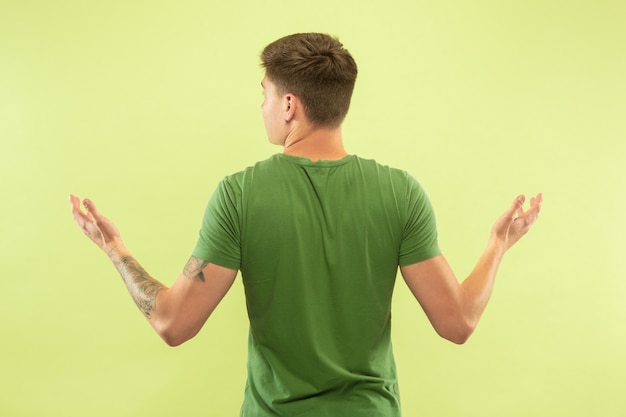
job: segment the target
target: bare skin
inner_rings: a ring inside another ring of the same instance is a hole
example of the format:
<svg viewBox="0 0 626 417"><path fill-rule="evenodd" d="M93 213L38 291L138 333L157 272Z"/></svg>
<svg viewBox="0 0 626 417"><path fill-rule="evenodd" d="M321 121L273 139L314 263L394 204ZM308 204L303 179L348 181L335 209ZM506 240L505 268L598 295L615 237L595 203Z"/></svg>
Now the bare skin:
<svg viewBox="0 0 626 417"><path fill-rule="evenodd" d="M408 286L425 311L436 331L443 337L456 343L464 343L474 330L484 310L492 292L497 270L505 253L509 249L527 233L538 217L543 200L542 193L530 199L530 209L525 211L523 207L526 197L522 195L516 197L510 207L495 221L486 247L470 275L460 284L444 256L440 255L432 259L411 265L401 267L401 272ZM267 133L271 142L282 145L286 154L304 157L314 161L320 159L339 159L347 155L343 145L341 127L322 129L316 128L309 123L303 110L303 106L298 97L292 94L278 95L272 82L266 76L262 83L266 98L262 106Z"/></svg>
<svg viewBox="0 0 626 417"><path fill-rule="evenodd" d="M486 247L469 276L460 284L444 256L440 255L422 262L400 268L406 283L424 310L431 323L439 335L455 343L463 344L474 331L484 311L492 292L497 271L504 255L519 239L525 235L537 219L543 198L540 194L531 199L530 207L526 212L523 208L525 197L521 195L516 198L508 209L498 218L493 226Z"/></svg>
<svg viewBox="0 0 626 417"><path fill-rule="evenodd" d="M81 200L71 194L70 205L75 222L88 238L107 255L120 274L133 300L155 330L169 345L178 345L195 336L233 284L237 271L191 257L172 286L168 287L148 274L134 258L125 246L117 227L98 211L94 203L88 199ZM530 199L530 207L524 211L525 196L521 195L515 198L511 205L494 223L486 247L469 276L460 284L443 254L422 262L400 267L406 283L423 308L436 331L443 337L455 343L464 343L475 329L493 290L497 270L505 253L526 234L538 218L543 199L542 194ZM270 142L282 146L285 154L316 160L337 160L346 156L340 127L316 127L308 121L301 100L292 93L278 94L272 82L267 77L262 81L265 97L262 108L265 125Z"/></svg>
<svg viewBox="0 0 626 417"><path fill-rule="evenodd" d="M81 208L79 197L70 195L70 203L75 222L89 239L97 245L109 258L120 274L134 302L155 330L169 345L176 346L195 336L229 289L234 281L237 271L207 262L192 256L184 267L181 273L172 286L168 287L149 275L133 257L124 245L117 227L97 210L95 204L88 199L83 200L84 212Z"/></svg>

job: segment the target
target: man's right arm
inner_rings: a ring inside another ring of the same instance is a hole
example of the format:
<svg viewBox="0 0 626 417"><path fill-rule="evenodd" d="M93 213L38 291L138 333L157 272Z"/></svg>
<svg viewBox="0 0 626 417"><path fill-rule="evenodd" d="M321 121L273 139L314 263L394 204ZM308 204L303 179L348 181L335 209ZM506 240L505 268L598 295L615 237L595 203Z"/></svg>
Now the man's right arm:
<svg viewBox="0 0 626 417"><path fill-rule="evenodd" d="M447 261L442 255L414 264L401 267L401 272L408 286L424 310L431 323L439 335L455 343L463 344L474 331L492 293L497 270L506 251L526 233L537 219L542 204L542 194L536 197L531 199L531 206L527 211L523 211L524 196L519 196L505 213L499 217L494 225L487 245L469 276L460 284Z"/></svg>

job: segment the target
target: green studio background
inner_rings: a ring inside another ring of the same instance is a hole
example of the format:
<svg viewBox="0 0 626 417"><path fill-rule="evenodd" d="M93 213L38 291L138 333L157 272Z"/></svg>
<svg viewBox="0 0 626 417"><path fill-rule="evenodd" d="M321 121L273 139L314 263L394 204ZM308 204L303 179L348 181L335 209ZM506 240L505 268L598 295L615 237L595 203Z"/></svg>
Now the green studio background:
<svg viewBox="0 0 626 417"><path fill-rule="evenodd" d="M485 242L492 223L518 193L545 193L544 211L532 232L505 258L490 306L472 339L461 348L437 338L401 279L394 298L394 340L405 416L623 416L626 411L626 331L626 268L622 252L625 232L626 116L626 5L620 1L391 1L379 3L321 0L317 2L247 1L0 1L0 190L2 195L0 286L0 416L236 416L244 389L247 327L242 289L239 280L196 339L174 350L165 346L145 323L107 259L79 233L70 216L67 194L91 197L120 228L128 245L149 272L170 285L193 249L205 204L220 178L281 150L267 143L260 113L262 73L257 56L267 43L292 32L321 31L338 35L357 60L361 72L344 132L348 151L411 171L428 191L438 216L441 246L460 279L469 273Z"/></svg>

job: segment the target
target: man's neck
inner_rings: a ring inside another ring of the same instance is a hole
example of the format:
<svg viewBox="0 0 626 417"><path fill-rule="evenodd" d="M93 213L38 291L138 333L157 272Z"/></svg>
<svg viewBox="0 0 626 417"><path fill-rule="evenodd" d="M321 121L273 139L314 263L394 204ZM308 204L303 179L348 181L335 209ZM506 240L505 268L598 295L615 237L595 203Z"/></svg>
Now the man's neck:
<svg viewBox="0 0 626 417"><path fill-rule="evenodd" d="M312 129L299 135L294 131L286 138L283 153L287 155L297 156L306 158L312 161L323 160L338 160L348 155L343 145L341 127L331 129L321 128Z"/></svg>

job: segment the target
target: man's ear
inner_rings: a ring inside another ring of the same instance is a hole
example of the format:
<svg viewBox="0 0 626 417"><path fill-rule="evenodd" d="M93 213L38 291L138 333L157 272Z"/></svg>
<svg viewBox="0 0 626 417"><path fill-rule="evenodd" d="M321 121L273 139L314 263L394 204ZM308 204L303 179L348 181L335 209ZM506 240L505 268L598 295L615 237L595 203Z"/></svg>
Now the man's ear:
<svg viewBox="0 0 626 417"><path fill-rule="evenodd" d="M296 110L298 106L298 100L296 96L292 94L286 94L284 98L284 116L286 122L290 122L295 116Z"/></svg>

